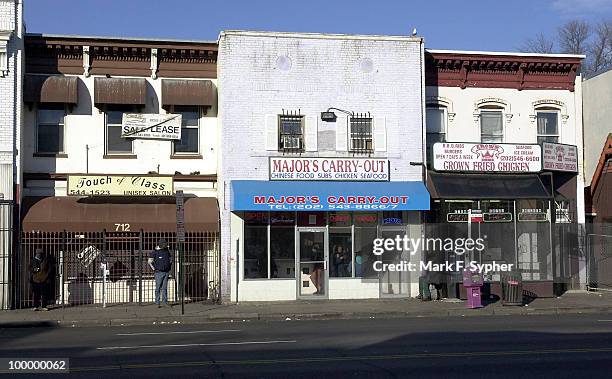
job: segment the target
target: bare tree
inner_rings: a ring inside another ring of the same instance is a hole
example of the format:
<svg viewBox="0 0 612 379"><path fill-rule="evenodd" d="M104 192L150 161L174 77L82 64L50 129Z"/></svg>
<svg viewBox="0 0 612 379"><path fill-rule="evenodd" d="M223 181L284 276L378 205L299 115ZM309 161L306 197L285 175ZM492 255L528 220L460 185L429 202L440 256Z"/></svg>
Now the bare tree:
<svg viewBox="0 0 612 379"><path fill-rule="evenodd" d="M588 47L588 40L591 33L591 29L589 25L586 21L578 20L573 20L568 22L558 29L559 43L562 52L568 54L586 54Z"/></svg>
<svg viewBox="0 0 612 379"><path fill-rule="evenodd" d="M612 20L600 22L595 28L593 39L588 48L588 55L589 61L588 70L591 74L612 67Z"/></svg>
<svg viewBox="0 0 612 379"><path fill-rule="evenodd" d="M554 52L554 42L548 38L542 33L539 33L535 38L526 40L520 51L531 53L539 53L550 54Z"/></svg>

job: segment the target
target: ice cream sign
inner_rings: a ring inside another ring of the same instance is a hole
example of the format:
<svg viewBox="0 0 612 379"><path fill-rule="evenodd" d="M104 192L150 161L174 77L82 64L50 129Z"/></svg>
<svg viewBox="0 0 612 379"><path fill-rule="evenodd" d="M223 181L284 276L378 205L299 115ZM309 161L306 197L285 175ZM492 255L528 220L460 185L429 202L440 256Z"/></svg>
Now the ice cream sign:
<svg viewBox="0 0 612 379"><path fill-rule="evenodd" d="M477 144L473 143L435 143L433 149L434 170L439 171L487 172L537 172L541 171L541 149L539 145L525 144L499 144L481 143Z"/></svg>

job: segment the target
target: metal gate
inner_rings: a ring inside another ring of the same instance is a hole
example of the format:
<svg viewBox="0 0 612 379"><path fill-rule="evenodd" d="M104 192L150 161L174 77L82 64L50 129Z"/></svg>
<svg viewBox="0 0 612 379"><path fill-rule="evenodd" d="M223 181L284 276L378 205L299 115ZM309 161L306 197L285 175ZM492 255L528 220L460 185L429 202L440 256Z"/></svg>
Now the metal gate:
<svg viewBox="0 0 612 379"><path fill-rule="evenodd" d="M586 241L588 256L588 289L593 290L599 290L612 291L612 225L594 225L592 232L587 235Z"/></svg>
<svg viewBox="0 0 612 379"><path fill-rule="evenodd" d="M168 284L168 301L178 303L182 292L184 302L198 302L205 301L216 302L220 300L219 249L218 232L194 232L186 233L183 253L183 265L179 265L178 245L175 232L64 232L23 233L21 244L20 287L18 291L18 307L33 307L33 301L30 281L29 269L32 259L38 248L49 255L54 263L53 279L49 285L47 297L51 304L67 305L102 304L141 304L153 302L155 284L153 272L148 263L148 256L162 237L167 241L173 257L173 263ZM180 275L183 275L183 292L179 289ZM107 271L105 276L102 268L104 263Z"/></svg>
<svg viewBox="0 0 612 379"><path fill-rule="evenodd" d="M10 300L11 294L11 275L12 253L13 221L13 210L14 204L10 201L4 201L0 200L0 309L9 309L11 304Z"/></svg>

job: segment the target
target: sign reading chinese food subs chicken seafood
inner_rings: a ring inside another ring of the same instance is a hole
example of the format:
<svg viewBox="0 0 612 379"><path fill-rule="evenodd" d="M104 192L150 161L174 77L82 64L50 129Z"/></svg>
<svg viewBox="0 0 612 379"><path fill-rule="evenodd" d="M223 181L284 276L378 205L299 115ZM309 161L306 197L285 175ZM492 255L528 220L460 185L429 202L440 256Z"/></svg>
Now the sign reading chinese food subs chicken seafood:
<svg viewBox="0 0 612 379"><path fill-rule="evenodd" d="M389 161L386 159L362 158L300 158L270 157L269 165L270 169L270 180L307 180L352 181L389 181Z"/></svg>
<svg viewBox="0 0 612 379"><path fill-rule="evenodd" d="M160 139L181 140L181 126L182 118L180 114L123 114L121 138Z"/></svg>
<svg viewBox="0 0 612 379"><path fill-rule="evenodd" d="M540 145L522 144L456 143L435 143L433 148L434 170L439 171L493 172L540 172L542 167L541 160L541 149Z"/></svg>
<svg viewBox="0 0 612 379"><path fill-rule="evenodd" d="M172 176L140 176L118 175L69 175L68 179L67 192L68 196L172 196L174 193Z"/></svg>

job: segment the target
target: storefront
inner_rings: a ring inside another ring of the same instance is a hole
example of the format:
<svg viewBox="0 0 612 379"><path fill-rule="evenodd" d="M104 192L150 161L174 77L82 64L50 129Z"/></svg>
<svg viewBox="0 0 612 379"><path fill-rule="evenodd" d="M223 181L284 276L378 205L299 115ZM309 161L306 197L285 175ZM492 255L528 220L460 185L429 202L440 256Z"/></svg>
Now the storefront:
<svg viewBox="0 0 612 379"><path fill-rule="evenodd" d="M306 181L283 182L265 181L232 181L232 211L240 228L241 259L237 274L240 278L239 296L250 299L341 299L376 298L394 296L412 296L417 289L418 273L400 272L376 272L372 264L380 258L373 253L374 239L421 235L420 211L429 208L429 196L422 182L382 182L378 183ZM388 261L418 260L420 256L412 256L399 251L385 253L381 259Z"/></svg>

